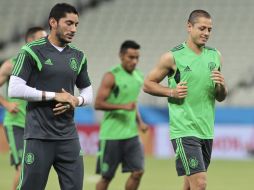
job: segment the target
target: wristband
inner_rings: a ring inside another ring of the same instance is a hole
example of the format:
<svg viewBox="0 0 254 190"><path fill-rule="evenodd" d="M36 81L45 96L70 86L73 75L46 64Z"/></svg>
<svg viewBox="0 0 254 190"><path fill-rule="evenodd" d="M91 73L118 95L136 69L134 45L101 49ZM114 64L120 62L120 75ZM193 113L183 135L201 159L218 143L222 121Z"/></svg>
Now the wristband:
<svg viewBox="0 0 254 190"><path fill-rule="evenodd" d="M81 96L79 96L77 97L79 102L78 105L78 106L82 106L84 103L84 98Z"/></svg>

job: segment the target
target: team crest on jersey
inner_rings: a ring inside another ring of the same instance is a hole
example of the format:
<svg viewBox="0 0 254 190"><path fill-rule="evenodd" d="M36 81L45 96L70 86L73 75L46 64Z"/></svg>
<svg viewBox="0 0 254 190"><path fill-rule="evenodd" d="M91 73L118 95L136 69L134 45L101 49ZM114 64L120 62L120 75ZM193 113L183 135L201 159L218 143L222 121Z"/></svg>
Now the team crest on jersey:
<svg viewBox="0 0 254 190"><path fill-rule="evenodd" d="M34 163L34 154L32 153L27 153L25 157L25 160L26 164L30 165Z"/></svg>
<svg viewBox="0 0 254 190"><path fill-rule="evenodd" d="M199 162L198 161L195 157L191 158L189 160L189 166L194 169L197 168Z"/></svg>
<svg viewBox="0 0 254 190"><path fill-rule="evenodd" d="M209 62L208 65L209 70L211 71L215 69L216 65L214 62Z"/></svg>
<svg viewBox="0 0 254 190"><path fill-rule="evenodd" d="M102 172L107 172L109 168L108 164L104 162L105 163L103 163L101 168Z"/></svg>
<svg viewBox="0 0 254 190"><path fill-rule="evenodd" d="M78 71L78 63L76 59L75 58L71 58L70 60L70 64L69 62L71 68L74 72Z"/></svg>

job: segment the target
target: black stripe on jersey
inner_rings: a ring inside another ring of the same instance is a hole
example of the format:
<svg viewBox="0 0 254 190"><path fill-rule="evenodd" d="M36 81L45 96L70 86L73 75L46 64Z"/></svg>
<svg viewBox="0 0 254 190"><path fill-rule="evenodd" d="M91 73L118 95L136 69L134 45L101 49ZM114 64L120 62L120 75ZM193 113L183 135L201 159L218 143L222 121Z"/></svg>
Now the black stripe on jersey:
<svg viewBox="0 0 254 190"><path fill-rule="evenodd" d="M178 84L180 82L181 78L180 72L178 68L177 69L174 76L175 82Z"/></svg>
<svg viewBox="0 0 254 190"><path fill-rule="evenodd" d="M204 46L204 48L209 50L216 51L216 48L213 48L208 46Z"/></svg>
<svg viewBox="0 0 254 190"><path fill-rule="evenodd" d="M26 44L26 46L31 47L37 45L41 45L46 43L46 42L45 38L41 38L41 39L35 41L29 42L31 43Z"/></svg>
<svg viewBox="0 0 254 190"><path fill-rule="evenodd" d="M184 48L183 44L181 44L175 47L170 50L172 52L178 51Z"/></svg>

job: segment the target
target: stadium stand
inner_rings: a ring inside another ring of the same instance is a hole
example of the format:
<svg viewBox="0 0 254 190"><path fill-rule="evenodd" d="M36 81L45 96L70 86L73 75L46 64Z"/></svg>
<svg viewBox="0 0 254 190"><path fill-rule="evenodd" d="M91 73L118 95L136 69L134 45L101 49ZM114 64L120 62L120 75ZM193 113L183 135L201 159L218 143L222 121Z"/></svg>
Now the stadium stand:
<svg viewBox="0 0 254 190"><path fill-rule="evenodd" d="M254 41L252 22L254 18L253 8L254 4L253 0L222 0L205 1L193 0L180 0L176 1L172 0L127 0L105 0L98 6L94 6L93 9L87 9L81 13L78 33L74 42L77 46L85 51L88 57L90 76L92 80L95 92L105 71L115 64L119 62L117 55L119 44L126 39L133 39L142 44L140 65L139 68L146 74L158 60L160 55L168 50L184 41L186 36L185 23L190 12L195 9L204 9L211 13L214 23L212 35L207 45L218 48L222 52L224 63L223 70L231 93L227 101L219 105L246 106L254 106L254 101L253 97L254 91L254 83L248 81L253 81L252 72L254 69L252 55L252 45ZM3 26L4 30L0 38L0 49L6 39L10 41L23 32L30 25L45 23L49 10L58 1L22 0L24 1L9 0L0 2L1 26ZM5 45L0 53L0 59L3 59L16 53L23 42L9 43ZM146 94L142 93L140 99L141 103L145 104L166 105L166 99L153 97ZM71 2L81 7L90 0L79 0L73 1L69 0L67 2ZM94 0L92 5L96 5L99 1ZM250 84L248 86L240 85L244 83ZM247 93L250 98L245 98Z"/></svg>

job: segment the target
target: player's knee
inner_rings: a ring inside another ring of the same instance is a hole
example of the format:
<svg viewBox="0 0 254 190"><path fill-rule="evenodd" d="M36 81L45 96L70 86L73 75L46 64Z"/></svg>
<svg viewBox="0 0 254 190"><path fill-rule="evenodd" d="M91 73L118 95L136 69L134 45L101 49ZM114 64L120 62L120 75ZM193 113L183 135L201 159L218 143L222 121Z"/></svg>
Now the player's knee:
<svg viewBox="0 0 254 190"><path fill-rule="evenodd" d="M144 171L134 171L133 173L132 171L131 177L136 180L140 180L141 179L143 174L144 174Z"/></svg>
<svg viewBox="0 0 254 190"><path fill-rule="evenodd" d="M197 185L197 189L200 190L205 190L207 185L207 183L206 179L202 178L200 178L197 180L197 184L195 185Z"/></svg>
<svg viewBox="0 0 254 190"><path fill-rule="evenodd" d="M113 178L114 177L110 177L102 176L101 179L102 182L106 184L109 184Z"/></svg>

